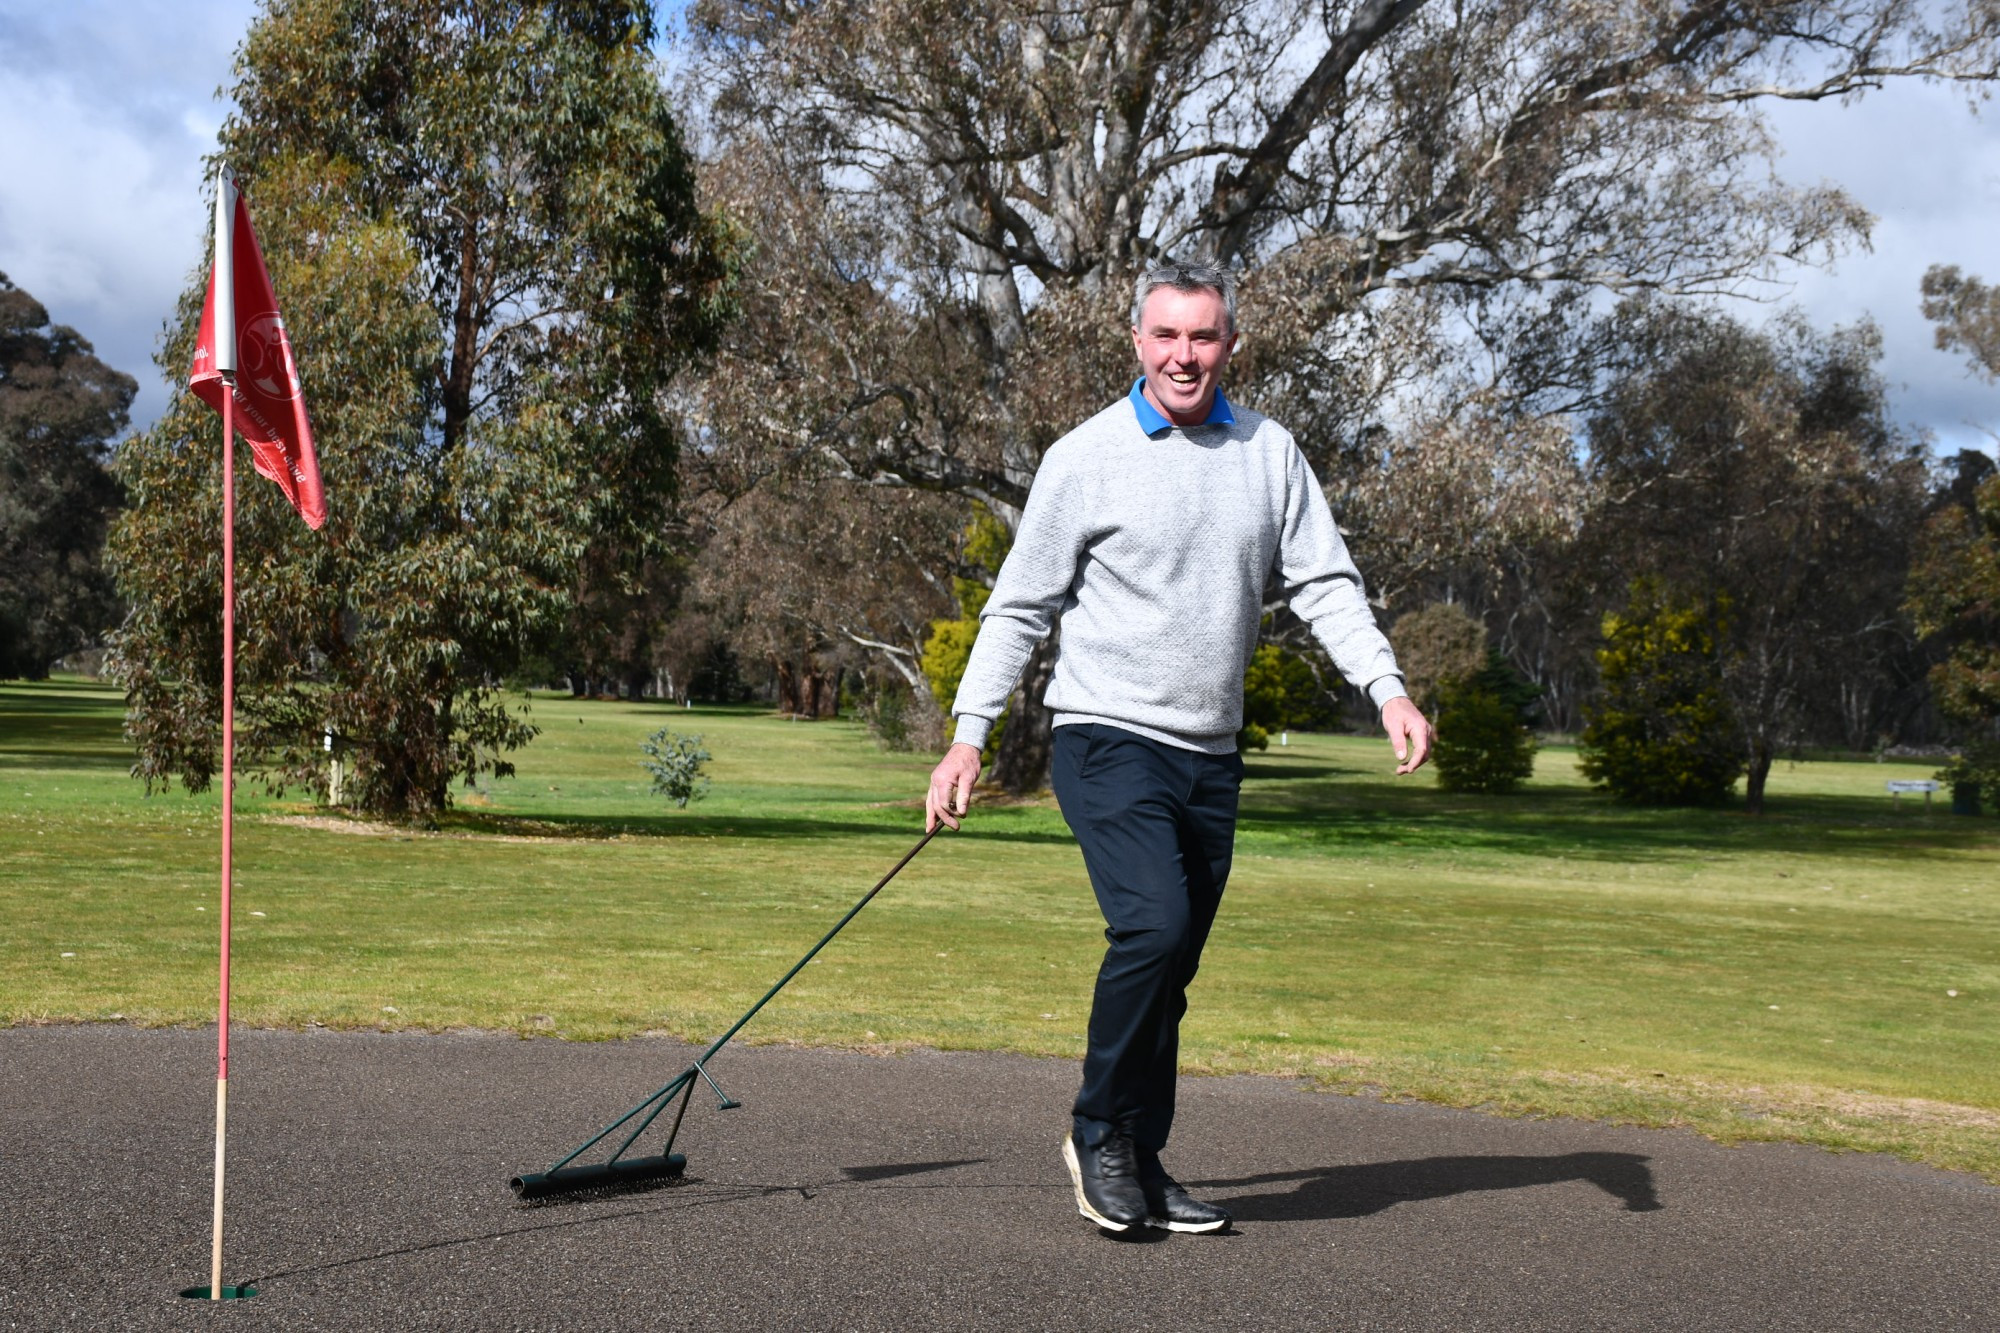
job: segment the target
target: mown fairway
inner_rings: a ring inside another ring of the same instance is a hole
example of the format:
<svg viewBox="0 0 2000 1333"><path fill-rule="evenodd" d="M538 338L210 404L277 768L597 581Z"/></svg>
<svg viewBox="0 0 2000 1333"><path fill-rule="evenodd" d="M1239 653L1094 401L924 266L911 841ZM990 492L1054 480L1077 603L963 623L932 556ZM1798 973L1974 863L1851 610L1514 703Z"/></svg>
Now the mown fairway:
<svg viewBox="0 0 2000 1333"><path fill-rule="evenodd" d="M1251 760L1236 870L1185 1028L1185 1059L1208 1070L1299 1072L1338 1087L1507 1110L1690 1125L1723 1138L1775 1138L1882 1149L2000 1176L2000 825L1884 796L1885 778L1929 776L1929 765L1781 764L1767 815L1622 810L1580 784L1567 750L1544 752L1531 790L1513 798L1445 797L1424 776L1395 782L1379 740L1300 736ZM796 724L758 713L536 698L542 738L519 758L520 776L472 793L437 833L352 822L246 784L239 812L235 1014L249 1024L497 1028L591 1039L658 1029L697 1039L725 1027L915 840L927 759L881 753L855 723ZM213 1020L218 803L177 791L147 797L130 777L115 692L58 681L0 688L0 1022ZM746 1033L747 1038L870 1047L915 1044L1077 1056L1101 927L1076 852L1053 804L980 809L964 833L940 839ZM677 812L649 794L637 744L660 724L701 733L716 756L709 800Z"/></svg>

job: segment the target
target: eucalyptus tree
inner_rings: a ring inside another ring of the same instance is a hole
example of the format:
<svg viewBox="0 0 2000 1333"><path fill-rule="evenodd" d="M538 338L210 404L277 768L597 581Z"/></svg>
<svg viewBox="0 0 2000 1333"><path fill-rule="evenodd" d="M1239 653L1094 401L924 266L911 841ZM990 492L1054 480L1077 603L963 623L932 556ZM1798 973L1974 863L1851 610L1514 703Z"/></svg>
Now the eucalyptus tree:
<svg viewBox="0 0 2000 1333"><path fill-rule="evenodd" d="M1935 323L1934 338L1938 350L1963 352L1970 372L1990 383L2000 381L2000 289L1962 271L1956 265L1932 265L1921 280L1923 314Z"/></svg>
<svg viewBox="0 0 2000 1333"><path fill-rule="evenodd" d="M46 308L0 273L0 677L44 678L57 658L90 644L116 621L117 599L101 560L105 534L121 502L120 489L106 466L113 440L125 430L136 381L102 362L76 329L52 323Z"/></svg>
<svg viewBox="0 0 2000 1333"><path fill-rule="evenodd" d="M1921 632L1944 652L1928 677L1940 710L1954 725L1961 748L1941 776L1982 787L1988 799L2000 798L2000 476L1989 472L1965 505L1946 504L1926 522L1919 535L1908 588L1909 607Z"/></svg>
<svg viewBox="0 0 2000 1333"><path fill-rule="evenodd" d="M915 695L926 691L918 660L933 622L954 613L950 589L938 586L925 563L911 558L913 548L938 549L950 540L954 514L935 498L825 487L817 477L777 476L712 516L693 585L700 602L734 628L729 641L739 653L766 666L775 682L779 710L808 719L834 715L843 668L864 667L892 675Z"/></svg>
<svg viewBox="0 0 2000 1333"><path fill-rule="evenodd" d="M1822 334L1791 318L1759 331L1717 314L1641 301L1620 313L1627 366L1588 423L1592 507L1577 554L1614 599L1628 580L1656 579L1685 602L1709 607L1722 692L1742 741L1748 808L1761 813L1766 777L1778 752L1804 739L1816 707L1854 691L1877 702L1889 689L1887 665L1904 653L1912 636L1900 608L1914 534L1931 490L1927 450L1888 419L1877 332L1868 325Z"/></svg>
<svg viewBox="0 0 2000 1333"><path fill-rule="evenodd" d="M1550 463L1535 418L1576 406L1594 380L1603 344L1577 334L1599 293L1735 291L1866 235L1868 216L1836 188L1792 186L1775 176L1765 103L1850 97L1901 76L1977 83L1994 77L2000 14L1990 4L1873 0L1328 0L842 0L810 5L697 0L690 12L719 168L775 157L768 188L794 190L878 241L876 249L800 248L798 287L861 284L916 339L803 318L761 354L810 376L790 396L804 405L779 431L723 431L730 441L818 454L831 473L873 485L930 489L978 501L1011 526L1047 444L1130 379L1123 302L1132 270L1162 256L1206 255L1248 269L1233 390L1299 434L1367 561L1375 523L1363 481L1396 468L1395 440L1417 441L1475 408L1480 458L1495 478L1531 485ZM1039 780L1045 727L1010 726L998 770L1012 786ZM1499 508L1546 524L1530 490ZM1024 689L1015 716L1036 711Z"/></svg>
<svg viewBox="0 0 2000 1333"><path fill-rule="evenodd" d="M704 174L709 200L750 238L737 275L734 315L704 373L685 387L686 410L704 428L700 446L682 455L683 514L691 546L701 551L692 576L692 596L727 626L738 650L773 670L785 712L812 714L800 686L830 684L838 666L866 662L876 674L891 673L921 701L929 697L918 663L933 621L955 614L953 583L965 520L960 501L921 489L855 487L810 440L829 429L893 430L903 411L894 390L852 401L832 424L823 417L827 379L888 358L906 367L919 359L962 357L962 338L883 294L892 277L883 266L894 245L875 215L843 209L830 196L786 181L783 157L752 140ZM949 389L956 376L946 361L927 374L917 390ZM949 416L955 403L940 399L928 408Z"/></svg>
<svg viewBox="0 0 2000 1333"><path fill-rule="evenodd" d="M2000 479L1990 458L1964 450L1956 458L1956 473L1920 533L1909 579L1908 604L1920 630L1943 654L1928 675L1938 706L1960 731L1961 750L1944 774L1956 781L1980 784L1989 798L2000 797ZM1990 382L2000 379L2000 290L1951 266L1933 266L1923 278L1924 313L1937 324L1936 341L1939 349L1965 353L1971 372Z"/></svg>
<svg viewBox="0 0 2000 1333"><path fill-rule="evenodd" d="M277 780L315 781L326 732L351 752L354 800L375 812L424 815L445 806L452 778L500 771L535 729L496 689L527 651L548 646L578 611L580 588L641 579L659 552L674 493L680 430L669 399L672 380L711 343L727 304L730 236L696 201L691 165L651 56L652 11L640 0L270 0L237 52L234 104L218 153L244 181L314 416L331 514L324 533L307 535L263 488L247 487L239 546L244 627L239 704L246 746ZM142 776L203 786L217 763L216 420L184 391L157 425L120 454L134 502L112 545L132 611L117 645ZM178 383L188 362L203 286L197 273L169 330L160 364Z"/></svg>

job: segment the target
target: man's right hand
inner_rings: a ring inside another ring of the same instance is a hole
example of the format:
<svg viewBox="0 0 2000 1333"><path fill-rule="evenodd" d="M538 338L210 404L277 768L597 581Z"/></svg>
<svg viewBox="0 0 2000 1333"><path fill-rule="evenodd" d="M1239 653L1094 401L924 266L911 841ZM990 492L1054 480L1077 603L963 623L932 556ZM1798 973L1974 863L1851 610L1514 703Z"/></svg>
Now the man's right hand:
<svg viewBox="0 0 2000 1333"><path fill-rule="evenodd" d="M956 831L959 827L958 817L966 814L972 792L981 770L981 751L975 746L955 742L931 774L926 800L926 834L935 829L940 820Z"/></svg>

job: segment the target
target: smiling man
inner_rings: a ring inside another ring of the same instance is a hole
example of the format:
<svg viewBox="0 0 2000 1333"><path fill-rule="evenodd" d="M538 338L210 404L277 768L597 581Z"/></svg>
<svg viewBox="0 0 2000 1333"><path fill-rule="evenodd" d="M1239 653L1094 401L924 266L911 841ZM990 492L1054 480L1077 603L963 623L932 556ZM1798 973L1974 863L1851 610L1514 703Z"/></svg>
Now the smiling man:
<svg viewBox="0 0 2000 1333"><path fill-rule="evenodd" d="M1041 462L1012 548L998 576L955 702L956 738L929 780L926 829L964 814L980 770L980 751L1036 645L1060 624L1059 651L1045 699L1054 715L1053 781L1063 814L1078 840L1106 926L1107 951L1096 981L1081 1088L1062 1147L1081 1215L1115 1232L1143 1225L1198 1233L1226 1228L1228 1212L1189 1195L1161 1165L1174 1114L1179 1022L1230 868L1242 765L1234 739L1242 724L1244 674L1257 640L1265 588L1276 587L1322 643L1346 679L1368 690L1405 774L1428 757L1430 726L1411 702L1319 485L1291 436L1274 421L1228 402L1219 385L1237 341L1234 275L1217 267L1188 264L1156 267L1136 281L1132 333L1142 373L1127 395L1054 443Z"/></svg>

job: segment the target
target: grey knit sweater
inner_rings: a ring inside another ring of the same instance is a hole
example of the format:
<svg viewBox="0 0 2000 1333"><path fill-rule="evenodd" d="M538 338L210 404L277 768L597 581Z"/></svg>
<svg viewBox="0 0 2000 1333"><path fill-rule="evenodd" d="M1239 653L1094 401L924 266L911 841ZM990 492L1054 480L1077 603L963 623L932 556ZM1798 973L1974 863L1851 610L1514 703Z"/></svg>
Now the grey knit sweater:
<svg viewBox="0 0 2000 1333"><path fill-rule="evenodd" d="M1055 442L1040 464L1014 543L1000 571L954 704L955 741L982 746L1036 646L1060 622L1058 654L1046 698L1056 725L1103 722L1187 749L1216 753L1232 751L1242 722L1244 674L1256 642L1267 579L1311 628L1345 678L1366 688L1378 707L1405 692L1398 668L1317 481L1287 430L1260 414L1236 406L1234 422L1144 433L1130 401L1122 398Z"/></svg>

